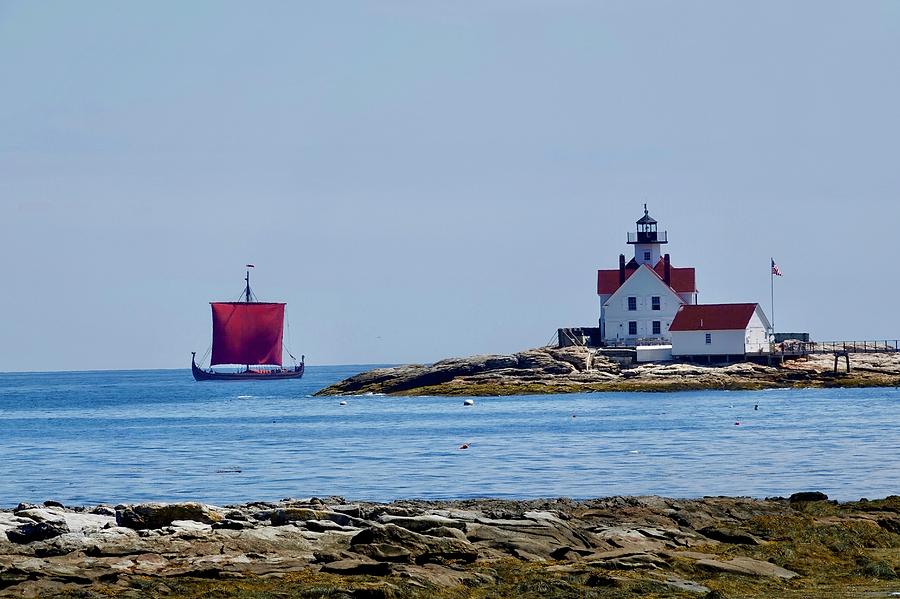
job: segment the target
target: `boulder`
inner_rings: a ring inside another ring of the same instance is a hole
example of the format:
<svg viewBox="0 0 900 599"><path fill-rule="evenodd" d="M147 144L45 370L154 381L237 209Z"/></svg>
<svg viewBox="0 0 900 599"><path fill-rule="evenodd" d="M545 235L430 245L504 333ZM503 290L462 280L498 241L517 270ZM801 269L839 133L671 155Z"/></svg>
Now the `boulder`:
<svg viewBox="0 0 900 599"><path fill-rule="evenodd" d="M568 362L555 359L546 349L536 349L522 352L515 354L518 364L519 369L529 370L547 374L553 374L560 375L571 374L577 370L575 366Z"/></svg>
<svg viewBox="0 0 900 599"><path fill-rule="evenodd" d="M209 524L223 520L222 515L203 504L192 502L167 504L163 503L149 503L126 506L116 510L116 522L120 526L137 530L148 529L158 529L169 525L178 520L187 520Z"/></svg>
<svg viewBox="0 0 900 599"><path fill-rule="evenodd" d="M325 510L317 510L306 508L282 508L271 511L270 520L273 526L281 526L297 522L303 522L315 520L328 520L340 526L351 526L358 520L344 513Z"/></svg>
<svg viewBox="0 0 900 599"><path fill-rule="evenodd" d="M433 515L424 515L408 517L400 516L394 516L385 514L379 517L379 522L386 524L393 524L414 532L420 533L424 533L429 530L440 527L456 528L465 531L465 524L445 517Z"/></svg>
<svg viewBox="0 0 900 599"><path fill-rule="evenodd" d="M789 498L789 503L824 501L828 500L828 496L822 492L814 491L809 492L799 492L792 494Z"/></svg>
<svg viewBox="0 0 900 599"><path fill-rule="evenodd" d="M68 527L63 520L61 521L35 522L22 524L15 528L8 530L6 534L10 542L18 544L26 544L34 542L47 540L69 532Z"/></svg>
<svg viewBox="0 0 900 599"><path fill-rule="evenodd" d="M414 561L418 563L453 560L471 562L478 558L478 550L468 542L448 537L432 537L413 532L394 524L374 525L361 531L351 538L350 543L351 549L357 553L374 557L381 554L385 550L385 546L399 547L408 552L407 561Z"/></svg>

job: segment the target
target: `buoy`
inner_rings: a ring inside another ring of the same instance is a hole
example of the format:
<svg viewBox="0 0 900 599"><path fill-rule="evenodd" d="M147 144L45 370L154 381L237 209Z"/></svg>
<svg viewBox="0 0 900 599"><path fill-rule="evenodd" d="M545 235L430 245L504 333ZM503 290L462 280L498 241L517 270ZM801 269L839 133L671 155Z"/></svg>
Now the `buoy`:
<svg viewBox="0 0 900 599"><path fill-rule="evenodd" d="M755 404L754 406L754 410L758 410L759 407L758 404Z"/></svg>
<svg viewBox="0 0 900 599"><path fill-rule="evenodd" d="M572 418L576 418L577 416L576 414L572 414Z"/></svg>
<svg viewBox="0 0 900 599"><path fill-rule="evenodd" d="M734 424L736 425L734 426L739 426L741 423L738 421L737 420Z"/></svg>
<svg viewBox="0 0 900 599"><path fill-rule="evenodd" d="M465 450L469 448L469 444L468 443L464 443L458 448L461 450Z"/></svg>
<svg viewBox="0 0 900 599"><path fill-rule="evenodd" d="M347 405L347 401L345 400L341 400L339 404L341 406L345 406Z"/></svg>
<svg viewBox="0 0 900 599"><path fill-rule="evenodd" d="M475 402L474 401L473 399L465 399L463 403L464 406L473 406Z"/></svg>

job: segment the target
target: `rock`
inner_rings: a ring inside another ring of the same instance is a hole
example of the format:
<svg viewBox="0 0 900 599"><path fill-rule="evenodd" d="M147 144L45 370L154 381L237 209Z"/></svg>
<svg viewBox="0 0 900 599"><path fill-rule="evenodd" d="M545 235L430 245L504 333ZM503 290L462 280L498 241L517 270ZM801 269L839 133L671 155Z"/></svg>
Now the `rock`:
<svg viewBox="0 0 900 599"><path fill-rule="evenodd" d="M768 562L762 561L746 557L737 557L725 562L717 560L704 559L696 561L696 566L709 570L734 574L787 579L791 579L800 575L796 573Z"/></svg>
<svg viewBox="0 0 900 599"><path fill-rule="evenodd" d="M353 592L385 591L393 583L395 596L410 596L471 591L489 597L513 587L547 593L586 596L598 590L591 585L616 585L625 594L702 595L734 576L745 577L739 584L758 597L778 590L798 573L745 555L761 553L753 544L761 542L747 530L776 528L766 536L766 555L792 556L811 527L841 530L841 540L856 548L851 556L826 551L824 563L817 552L804 553L804 569L821 568L813 578L789 583L792 593L806 590L808 582L834 581L832 572L859 571L876 578L895 574L885 555L894 544L900 510L900 497L835 505L822 510L791 507L788 502L719 497L681 500L650 497L612 497L581 501L562 499L509 500L401 501L389 504L359 503L342 510L338 498L308 499L216 508L199 505L162 514L117 505L117 512L169 524L155 528L128 528L116 525L116 518L92 508L77 510L53 506L21 505L16 513L0 510L0 531L21 537L15 543L0 539L0 596L97 596L104 594L151 596L163 579L182 577L172 592L192 594L202 578L243 578L240 591L250 596L264 583L274 597L283 589L302 594L315 582L315 570L339 576L389 576L388 580L356 579L344 585L334 577L335 590L347 586ZM171 516L205 511L236 517L207 522ZM702 585L680 577L704 569ZM308 572L289 579L284 588L271 579L298 572ZM58 526L47 538L45 527ZM684 550L699 544L701 551ZM266 518L250 517L265 511Z"/></svg>
<svg viewBox="0 0 900 599"><path fill-rule="evenodd" d="M227 519L218 522L214 522L211 526L212 530L241 530L250 526L246 521Z"/></svg>
<svg viewBox="0 0 900 599"><path fill-rule="evenodd" d="M198 503L188 502L171 504L157 503L138 504L124 507L116 510L116 521L119 526L130 528L137 530L146 529L157 529L170 525L177 520L187 520L209 524L223 520L222 515L204 505Z"/></svg>
<svg viewBox="0 0 900 599"><path fill-rule="evenodd" d="M666 566L666 562L653 554L645 553L631 555L623 556L600 561L595 561L589 562L590 565L606 569L632 570L635 569L655 569Z"/></svg>
<svg viewBox="0 0 900 599"><path fill-rule="evenodd" d="M614 360L589 348L574 346L565 348L541 347L509 355L485 355L442 360L431 365L409 365L377 369L356 375L320 391L315 395L343 395L364 393L459 395L471 396L598 391L652 391L702 389L754 389L790 386L832 386L836 383L825 356L812 356L805 362L788 361L776 368L749 363L710 366L672 362L643 364L621 370ZM849 386L895 386L900 384L900 356L874 354L858 355L854 375L841 378L841 384Z"/></svg>
<svg viewBox="0 0 900 599"><path fill-rule="evenodd" d="M64 520L62 521L38 522L22 524L15 528L8 530L6 534L10 542L20 544L24 544L47 540L69 532L69 530Z"/></svg>
<svg viewBox="0 0 900 599"><path fill-rule="evenodd" d="M306 508L284 508L273 510L270 516L271 523L275 526L281 526L297 522L303 522L315 520L328 520L341 526L352 526L357 519L343 513L326 510L317 510Z"/></svg>
<svg viewBox="0 0 900 599"><path fill-rule="evenodd" d="M329 506L329 509L334 512L344 514L353 518L361 518L361 507L357 504L346 504L342 505L333 505Z"/></svg>
<svg viewBox="0 0 900 599"><path fill-rule="evenodd" d="M296 522L303 522L309 520L318 520L322 518L322 511L305 508L284 508L273 510L270 515L270 521L273 526L282 526Z"/></svg>
<svg viewBox="0 0 900 599"><path fill-rule="evenodd" d="M445 517L430 515L414 516L410 517L400 516L396 516L385 514L378 518L379 522L387 524L393 524L414 532L422 533L431 529L442 527L455 528L465 531L465 524Z"/></svg>
<svg viewBox="0 0 900 599"><path fill-rule="evenodd" d="M64 508L65 506L61 503L57 501L51 500L47 500L42 503L46 507L51 507Z"/></svg>
<svg viewBox="0 0 900 599"><path fill-rule="evenodd" d="M890 518L886 517L877 519L876 522L881 528L887 531L900 535L900 518Z"/></svg>
<svg viewBox="0 0 900 599"><path fill-rule="evenodd" d="M826 494L816 491L811 492L799 492L792 494L789 498L789 503L824 501L828 500L828 496Z"/></svg>
<svg viewBox="0 0 900 599"><path fill-rule="evenodd" d="M559 362L564 362L569 364L580 372L591 370L593 359L593 351L586 347L580 346L573 346L564 348L552 348L547 350L547 353L554 359Z"/></svg>
<svg viewBox="0 0 900 599"><path fill-rule="evenodd" d="M761 541L748 532L733 528L717 526L708 526L699 530L700 533L709 538L726 543L735 544L759 545Z"/></svg>
<svg viewBox="0 0 900 599"><path fill-rule="evenodd" d="M383 562L378 562L368 559L345 559L328 563L322 566L322 572L346 575L360 575L383 576L390 574L391 570L391 565Z"/></svg>
<svg viewBox="0 0 900 599"><path fill-rule="evenodd" d="M517 361L517 368L522 369L540 372L547 374L570 374L578 369L569 362L555 359L546 349L535 349L515 354Z"/></svg>
<svg viewBox="0 0 900 599"><path fill-rule="evenodd" d="M698 583L675 576L669 575L661 582L665 585L676 590L702 594L709 593L711 589Z"/></svg>
<svg viewBox="0 0 900 599"><path fill-rule="evenodd" d="M467 541L443 537L431 537L413 532L393 524L374 525L357 533L350 541L350 546L355 552L372 557L382 551L385 546L401 547L408 551L409 559L421 564L427 562L453 560L468 562L474 561L478 556L478 550Z"/></svg>

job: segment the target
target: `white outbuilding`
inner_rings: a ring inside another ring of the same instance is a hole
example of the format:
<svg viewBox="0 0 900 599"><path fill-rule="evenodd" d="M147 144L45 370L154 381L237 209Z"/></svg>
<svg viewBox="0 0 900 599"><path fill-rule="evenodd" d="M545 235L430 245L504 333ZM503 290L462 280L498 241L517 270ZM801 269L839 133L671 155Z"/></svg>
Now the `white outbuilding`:
<svg viewBox="0 0 900 599"><path fill-rule="evenodd" d="M731 304L683 305L675 316L669 329L672 341L672 355L677 358L732 359L743 360L746 355L767 352L769 348L769 322L759 304L755 303Z"/></svg>

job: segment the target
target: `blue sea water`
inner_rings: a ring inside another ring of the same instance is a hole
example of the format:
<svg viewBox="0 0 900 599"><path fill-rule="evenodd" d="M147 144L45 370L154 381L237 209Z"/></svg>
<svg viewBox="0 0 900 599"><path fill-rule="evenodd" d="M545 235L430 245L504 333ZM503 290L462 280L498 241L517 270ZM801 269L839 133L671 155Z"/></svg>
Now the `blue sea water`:
<svg viewBox="0 0 900 599"><path fill-rule="evenodd" d="M464 407L462 398L364 396L341 399L310 397L317 389L364 369L352 366L312 367L300 381L194 382L188 370L0 374L0 506L54 499L70 504L190 500L219 503L292 497L339 495L354 499L502 497L593 497L620 494L659 494L668 496L743 495L762 497L815 489L842 500L900 494L900 389L831 390L783 390L750 392L605 393L475 399L475 406Z"/></svg>

